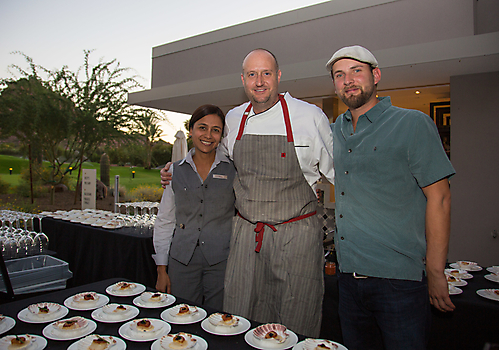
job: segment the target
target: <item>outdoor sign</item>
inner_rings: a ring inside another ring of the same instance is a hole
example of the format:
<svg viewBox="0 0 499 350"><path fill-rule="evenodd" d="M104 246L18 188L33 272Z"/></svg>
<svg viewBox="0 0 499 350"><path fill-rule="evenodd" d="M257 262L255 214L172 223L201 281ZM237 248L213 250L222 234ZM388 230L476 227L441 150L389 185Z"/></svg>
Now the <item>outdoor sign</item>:
<svg viewBox="0 0 499 350"><path fill-rule="evenodd" d="M82 186L82 209L96 209L96 169L83 169Z"/></svg>

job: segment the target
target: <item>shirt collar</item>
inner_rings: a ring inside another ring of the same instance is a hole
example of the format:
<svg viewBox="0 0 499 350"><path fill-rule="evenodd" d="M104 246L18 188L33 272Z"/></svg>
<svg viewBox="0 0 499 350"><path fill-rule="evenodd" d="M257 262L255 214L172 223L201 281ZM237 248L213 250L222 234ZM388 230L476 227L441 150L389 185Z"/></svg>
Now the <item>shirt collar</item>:
<svg viewBox="0 0 499 350"><path fill-rule="evenodd" d="M212 166L212 168L216 166L221 162L225 162L229 163L229 160L221 148L222 147L217 147L215 158L215 160ZM195 165L192 157L195 153L195 149L196 148L192 147L187 154L187 156L179 162L179 166L185 163L186 162L191 165L195 170Z"/></svg>
<svg viewBox="0 0 499 350"><path fill-rule="evenodd" d="M392 105L391 103L391 99L388 95L387 97L380 97L378 98L379 102L372 108L367 112L364 114L368 120L372 123L388 108ZM352 118L350 110L347 110L344 114L344 118L350 122Z"/></svg>

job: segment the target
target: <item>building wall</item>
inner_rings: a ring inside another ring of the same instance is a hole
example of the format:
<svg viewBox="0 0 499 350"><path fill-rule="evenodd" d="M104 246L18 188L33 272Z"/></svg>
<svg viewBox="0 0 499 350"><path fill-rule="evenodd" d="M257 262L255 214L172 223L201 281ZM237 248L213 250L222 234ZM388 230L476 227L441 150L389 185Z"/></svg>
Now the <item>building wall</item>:
<svg viewBox="0 0 499 350"><path fill-rule="evenodd" d="M499 112L497 105L499 98L499 72L457 76L451 77L451 161L456 170L456 174L451 180L452 204L451 237L449 256L449 261L464 260L476 261L483 266L499 265L499 237L493 238L491 234L495 229L499 233Z"/></svg>
<svg viewBox="0 0 499 350"><path fill-rule="evenodd" d="M310 7L310 11L315 10L329 15L311 20L299 17L306 12L300 9L290 14L296 14L298 23L280 26L272 29L259 31L258 23L266 24L267 19L257 20L252 23L231 27L230 31L237 32L240 27L248 27L247 31L252 34L235 36L231 38L153 57L152 88L168 85L231 74L237 79L240 72L242 59L252 49L262 47L270 50L276 55L281 65L294 64L319 59L325 64L333 52L341 47L356 44L364 45L372 50L379 50L474 35L474 3L470 0L401 0L335 14L333 10L339 6L338 1L333 1ZM203 57L216 57L217 66L213 66L210 60L202 60ZM365 6L376 1L362 0ZM186 45L191 39L185 39ZM162 51L155 48L156 53ZM275 16L276 21L281 17Z"/></svg>

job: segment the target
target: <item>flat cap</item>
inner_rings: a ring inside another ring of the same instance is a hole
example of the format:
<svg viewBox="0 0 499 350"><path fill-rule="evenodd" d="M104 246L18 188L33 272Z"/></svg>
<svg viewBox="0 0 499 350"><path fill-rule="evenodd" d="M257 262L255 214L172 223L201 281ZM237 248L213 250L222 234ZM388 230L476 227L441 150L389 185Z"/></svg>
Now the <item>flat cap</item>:
<svg viewBox="0 0 499 350"><path fill-rule="evenodd" d="M357 60L357 61L371 65L373 68L378 67L378 63L376 59L372 53L368 50L361 46L357 45L353 46L344 47L335 52L326 65L328 72L330 72L334 63L341 59L346 58Z"/></svg>

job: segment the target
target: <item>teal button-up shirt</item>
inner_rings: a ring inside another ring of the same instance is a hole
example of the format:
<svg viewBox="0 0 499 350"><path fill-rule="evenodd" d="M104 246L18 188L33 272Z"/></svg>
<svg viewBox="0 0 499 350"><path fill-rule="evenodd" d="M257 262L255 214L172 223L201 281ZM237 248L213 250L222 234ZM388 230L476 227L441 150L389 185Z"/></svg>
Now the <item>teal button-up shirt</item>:
<svg viewBox="0 0 499 350"><path fill-rule="evenodd" d="M368 276L412 280L421 280L424 269L424 260L426 252L425 223L426 197L421 189L444 178L452 176L455 172L442 146L436 126L430 118L420 111L404 109L392 106L390 97L380 98L379 103L365 114L360 116L354 133L350 111L340 115L331 127L333 134L333 152L335 171L336 216L337 232L335 236L335 244L341 272L349 273L354 272Z"/></svg>

